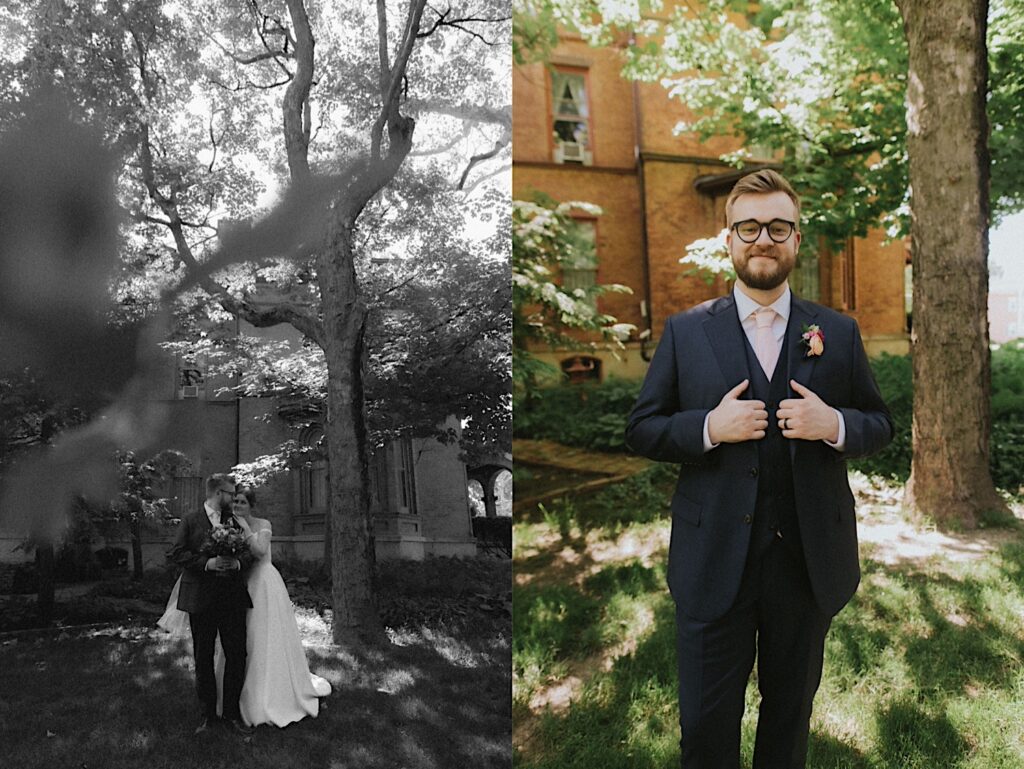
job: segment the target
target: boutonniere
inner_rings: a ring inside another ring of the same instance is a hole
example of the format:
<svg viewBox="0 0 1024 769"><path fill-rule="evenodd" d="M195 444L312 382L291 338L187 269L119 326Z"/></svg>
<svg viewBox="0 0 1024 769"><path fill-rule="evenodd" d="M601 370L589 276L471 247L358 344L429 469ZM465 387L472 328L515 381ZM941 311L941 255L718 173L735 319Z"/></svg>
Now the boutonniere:
<svg viewBox="0 0 1024 769"><path fill-rule="evenodd" d="M803 325L802 344L807 348L806 357L817 356L823 355L824 350L824 333L818 325Z"/></svg>

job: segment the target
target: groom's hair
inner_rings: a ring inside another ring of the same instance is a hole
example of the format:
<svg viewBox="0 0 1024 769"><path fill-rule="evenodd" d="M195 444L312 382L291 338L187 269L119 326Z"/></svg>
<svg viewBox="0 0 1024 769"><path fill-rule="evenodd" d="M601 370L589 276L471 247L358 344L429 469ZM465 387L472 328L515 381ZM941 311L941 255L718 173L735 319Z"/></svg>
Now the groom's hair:
<svg viewBox="0 0 1024 769"><path fill-rule="evenodd" d="M774 192L783 192L788 195L796 207L797 226L799 230L800 203L799 199L789 182L779 173L769 168L765 168L740 178L731 191L726 201L725 209L727 227L731 224L731 217L732 205L737 198L745 194L768 194Z"/></svg>
<svg viewBox="0 0 1024 769"><path fill-rule="evenodd" d="M217 473L208 477L205 482L206 496L209 497L219 488L225 484L235 485L235 481L232 476L224 473Z"/></svg>

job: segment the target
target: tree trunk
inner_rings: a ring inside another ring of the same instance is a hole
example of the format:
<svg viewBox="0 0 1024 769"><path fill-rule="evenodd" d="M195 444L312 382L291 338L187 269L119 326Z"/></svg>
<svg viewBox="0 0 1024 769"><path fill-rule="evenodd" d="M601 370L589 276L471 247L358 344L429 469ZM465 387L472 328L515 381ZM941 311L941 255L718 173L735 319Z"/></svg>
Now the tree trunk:
<svg viewBox="0 0 1024 769"><path fill-rule="evenodd" d="M323 311L324 349L327 366L327 411L325 425L330 483L330 523L333 620L333 641L340 645L378 642L383 636L375 599L375 555L369 497L362 374L366 310L359 294L353 260L354 227L352 222L337 222L326 248L318 260L318 273Z"/></svg>
<svg viewBox="0 0 1024 769"><path fill-rule="evenodd" d="M912 474L906 488L905 506L940 523L974 527L984 512L1007 510L994 487L989 468L990 410L990 357L987 319L989 196L988 128L985 107L987 79L986 38L987 0L964 3L960 0L898 0L909 48L907 111L913 271L914 321L912 343L914 401Z"/></svg>
<svg viewBox="0 0 1024 769"><path fill-rule="evenodd" d="M38 584L37 603L37 613L40 626L48 626L52 623L55 599L55 556L53 544L37 544L36 549L36 560Z"/></svg>

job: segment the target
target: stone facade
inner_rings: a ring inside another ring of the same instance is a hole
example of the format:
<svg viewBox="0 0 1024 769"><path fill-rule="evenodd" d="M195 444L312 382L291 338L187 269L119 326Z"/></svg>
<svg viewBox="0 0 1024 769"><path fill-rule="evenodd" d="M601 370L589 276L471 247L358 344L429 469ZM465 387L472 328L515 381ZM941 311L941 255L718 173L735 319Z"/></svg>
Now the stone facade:
<svg viewBox="0 0 1024 769"><path fill-rule="evenodd" d="M467 474L458 445L444 445L434 439L405 439L392 442L375 452L371 462L376 553L378 558L476 555L476 541L472 533ZM299 433L289 425L289 418L295 416L296 402L281 398L238 398L217 390L231 382L207 379L199 363L195 375L184 380L202 382L195 390L183 388L180 360L168 359L166 389L155 394L170 405L165 448L184 454L190 466L161 493L172 499L172 508L178 515L202 506L204 478L216 472L230 472L233 466L273 452L287 439L298 439L312 445L322 432L314 425ZM275 557L309 560L323 558L327 491L326 461L314 459L302 467L276 474L257 490L256 514L272 521ZM153 524L144 532L144 559L146 568L162 566L175 529ZM0 532L0 561L23 561L28 555L16 548L24 538L19 532ZM111 540L110 544L131 550L128 542ZM277 326L271 331L278 336L289 333ZM446 426L458 431L459 425L453 418ZM258 333L250 327L245 334Z"/></svg>

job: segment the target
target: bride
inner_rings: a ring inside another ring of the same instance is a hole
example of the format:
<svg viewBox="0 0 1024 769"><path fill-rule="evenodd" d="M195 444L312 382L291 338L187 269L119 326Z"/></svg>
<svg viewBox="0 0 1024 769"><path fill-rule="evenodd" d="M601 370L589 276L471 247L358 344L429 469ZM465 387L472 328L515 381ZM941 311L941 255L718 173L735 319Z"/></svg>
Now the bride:
<svg viewBox="0 0 1024 769"><path fill-rule="evenodd" d="M248 575L247 586L253 605L247 616L247 659L245 680L239 704L242 717L247 724L256 725L267 723L282 727L308 716L317 717L319 706L318 697L329 696L332 686L324 679L310 673L291 602L283 579L271 561L271 523L254 516L255 494L251 488L241 486L236 492L232 505L235 518L245 533L255 562ZM176 609L180 578L172 590L165 613L158 622L159 626L175 635L188 636L189 614ZM223 665L218 640L217 674L219 689Z"/></svg>

